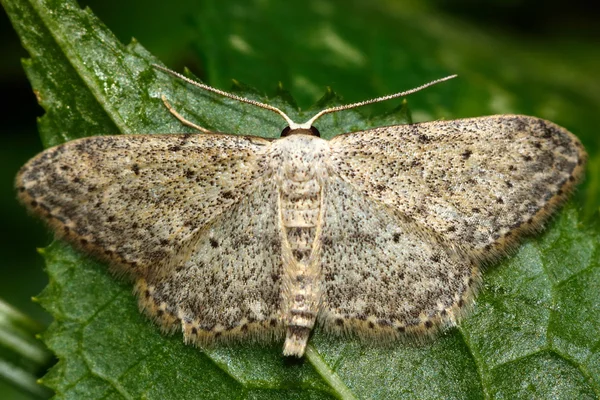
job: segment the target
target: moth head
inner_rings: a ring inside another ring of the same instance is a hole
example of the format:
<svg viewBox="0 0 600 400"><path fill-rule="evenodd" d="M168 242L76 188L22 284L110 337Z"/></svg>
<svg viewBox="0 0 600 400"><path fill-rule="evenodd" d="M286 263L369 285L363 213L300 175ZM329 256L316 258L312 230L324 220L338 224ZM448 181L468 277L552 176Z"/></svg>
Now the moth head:
<svg viewBox="0 0 600 400"><path fill-rule="evenodd" d="M283 129L281 133L281 137L285 137L297 134L301 134L306 135L317 137L321 137L319 130L313 126L310 126L309 129L301 128L297 128L293 129L289 126L288 126Z"/></svg>

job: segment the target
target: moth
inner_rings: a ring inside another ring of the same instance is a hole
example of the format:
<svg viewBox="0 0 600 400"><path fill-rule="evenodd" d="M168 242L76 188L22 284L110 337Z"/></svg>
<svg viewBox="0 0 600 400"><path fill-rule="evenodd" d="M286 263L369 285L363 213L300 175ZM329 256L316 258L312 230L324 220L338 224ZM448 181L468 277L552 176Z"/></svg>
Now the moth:
<svg viewBox="0 0 600 400"><path fill-rule="evenodd" d="M406 95L451 77L438 80L409 91L322 111L303 124L295 123L280 109L206 86L159 66L154 66L204 89L279 113L288 123L278 140L211 132L184 119L163 99L171 112L183 122L203 132L192 134L102 136L79 139L43 151L21 169L15 181L20 201L32 212L45 220L58 236L111 265L112 272L132 278L141 309L167 333L182 330L185 341L204 347L219 341L255 340L260 341L284 340L283 355L302 357L315 324L330 333L386 342L402 338L432 336L441 329L452 326L467 312L482 281L481 267L514 249L522 235L540 230L545 220L563 202L582 176L587 155L579 140L563 127L532 116L505 115L389 126L342 134L326 142L312 124L322 115Z"/></svg>

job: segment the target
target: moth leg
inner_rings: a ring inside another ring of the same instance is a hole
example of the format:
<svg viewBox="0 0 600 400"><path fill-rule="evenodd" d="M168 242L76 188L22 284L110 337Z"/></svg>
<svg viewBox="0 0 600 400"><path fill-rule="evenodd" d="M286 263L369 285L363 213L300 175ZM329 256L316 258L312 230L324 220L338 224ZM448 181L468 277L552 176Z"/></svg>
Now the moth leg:
<svg viewBox="0 0 600 400"><path fill-rule="evenodd" d="M181 123L187 126L191 127L204 133L214 133L214 132L195 124L190 121L186 119L177 112L167 100L165 95L161 95L161 98L165 106L171 114L177 118Z"/></svg>

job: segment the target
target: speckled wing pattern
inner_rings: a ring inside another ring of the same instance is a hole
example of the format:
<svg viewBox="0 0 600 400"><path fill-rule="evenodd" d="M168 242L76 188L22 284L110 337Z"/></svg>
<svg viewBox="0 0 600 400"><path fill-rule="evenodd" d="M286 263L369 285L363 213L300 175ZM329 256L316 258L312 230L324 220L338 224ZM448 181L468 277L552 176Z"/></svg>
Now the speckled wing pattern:
<svg viewBox="0 0 600 400"><path fill-rule="evenodd" d="M117 273L133 276L163 275L187 259L194 250L196 237L207 224L246 195L249 186L261 175L260 156L270 142L261 138L216 135L152 135L102 136L79 139L44 151L22 168L16 182L20 200L49 223L58 235L111 264Z"/></svg>
<svg viewBox="0 0 600 400"><path fill-rule="evenodd" d="M193 251L188 260L165 273L138 280L136 287L142 309L166 331L175 331L181 327L186 341L204 347L218 341L229 341L243 336L259 342L281 337L283 330L280 314L281 279L282 275L281 244L278 221L277 192L275 182L271 179L258 178L249 189L247 195L212 221L197 235L192 245Z"/></svg>
<svg viewBox="0 0 600 400"><path fill-rule="evenodd" d="M406 332L420 335L454 323L472 301L480 281L479 265L507 253L513 248L522 234L539 230L547 216L563 201L582 176L586 154L579 140L565 129L545 120L523 116L504 115L488 117L385 127L341 135L331 140L332 168L341 179L330 181L326 222L323 237L323 273L325 289L323 315L328 330L391 338Z"/></svg>
<svg viewBox="0 0 600 400"><path fill-rule="evenodd" d="M246 338L262 341L285 337L284 355L302 356L314 324L320 324L329 332L389 340L409 336L427 337L442 327L455 324L472 302L481 280L480 265L512 250L523 233L539 230L547 217L565 198L582 176L586 154L577 138L558 125L533 117L508 115L385 127L340 135L328 142L312 135L310 130L299 128L279 140L219 134L106 136L81 139L46 150L21 169L16 182L20 200L49 223L57 234L99 258L108 261L116 273L134 278L140 306L166 333L182 329L185 340L203 347L216 341Z"/></svg>
<svg viewBox="0 0 600 400"><path fill-rule="evenodd" d="M534 117L511 115L487 117L384 127L338 136L331 141L333 163L338 174L358 190L380 204L384 204L425 229L485 260L505 252L520 233L535 231L549 214L565 199L582 176L586 154L579 140L572 134L556 124Z"/></svg>
<svg viewBox="0 0 600 400"><path fill-rule="evenodd" d="M458 246L445 241L443 237L430 231L357 190L353 185L340 179L333 179L329 182L322 245L322 269L324 289L321 322L326 330L338 333L354 333L364 338L376 337L380 340L387 341L410 334L416 335L423 333L430 335L442 324L454 323L472 299L473 292L480 281L480 274L477 262Z"/></svg>

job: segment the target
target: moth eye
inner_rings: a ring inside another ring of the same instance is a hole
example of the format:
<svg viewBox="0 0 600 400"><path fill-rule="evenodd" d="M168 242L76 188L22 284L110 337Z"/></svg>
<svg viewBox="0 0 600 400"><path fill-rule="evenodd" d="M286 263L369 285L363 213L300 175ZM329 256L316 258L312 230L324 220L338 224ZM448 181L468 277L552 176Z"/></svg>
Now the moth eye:
<svg viewBox="0 0 600 400"><path fill-rule="evenodd" d="M289 133L291 130L292 129L288 126L287 126L282 130L281 135L281 137L285 137L289 135Z"/></svg>
<svg viewBox="0 0 600 400"><path fill-rule="evenodd" d="M321 137L319 130L313 126L311 126L310 129L311 133L316 137Z"/></svg>

